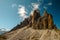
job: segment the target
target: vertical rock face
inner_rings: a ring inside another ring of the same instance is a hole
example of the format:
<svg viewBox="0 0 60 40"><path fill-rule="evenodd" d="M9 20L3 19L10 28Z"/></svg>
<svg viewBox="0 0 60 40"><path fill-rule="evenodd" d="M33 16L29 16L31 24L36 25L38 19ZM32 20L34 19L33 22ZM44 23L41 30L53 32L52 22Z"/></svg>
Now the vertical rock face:
<svg viewBox="0 0 60 40"><path fill-rule="evenodd" d="M39 10L34 10L32 17L32 22L33 24L35 20L36 22L40 16L40 14Z"/></svg>
<svg viewBox="0 0 60 40"><path fill-rule="evenodd" d="M38 18L40 17L40 13L39 10L35 10L33 11L32 20L32 26L31 24L32 28L36 28L35 29L39 27L36 26Z"/></svg>
<svg viewBox="0 0 60 40"><path fill-rule="evenodd" d="M53 18L51 14L50 13L49 15L45 9L44 14L41 18L40 13L38 10L34 10L32 17L32 21L31 25L32 23L31 27L37 29L53 29L57 27L54 26L53 19Z"/></svg>
<svg viewBox="0 0 60 40"><path fill-rule="evenodd" d="M54 23L53 22L53 18L51 14L48 14L46 10L44 11L44 15L42 16L40 16L40 12L37 8L36 10L34 10L32 15L31 15L22 22L20 23L22 24L18 25L14 28L13 27L13 31L15 28L15 30L23 27L29 25L29 27L32 27L34 29L56 29L56 27Z"/></svg>
<svg viewBox="0 0 60 40"><path fill-rule="evenodd" d="M53 19L51 14L49 14L48 17L48 28L51 29L52 28L54 24L53 23Z"/></svg>
<svg viewBox="0 0 60 40"><path fill-rule="evenodd" d="M48 14L46 10L44 11L44 15L42 16L47 17L48 17Z"/></svg>
<svg viewBox="0 0 60 40"><path fill-rule="evenodd" d="M45 29L48 28L48 15L47 11L44 11L44 14L42 19L43 25L44 30Z"/></svg>

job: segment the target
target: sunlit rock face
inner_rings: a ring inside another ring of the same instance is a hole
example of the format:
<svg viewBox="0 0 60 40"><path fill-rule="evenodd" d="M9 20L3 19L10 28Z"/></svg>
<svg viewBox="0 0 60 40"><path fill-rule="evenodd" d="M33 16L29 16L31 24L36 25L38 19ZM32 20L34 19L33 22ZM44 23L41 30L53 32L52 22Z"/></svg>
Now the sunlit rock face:
<svg viewBox="0 0 60 40"><path fill-rule="evenodd" d="M6 38L6 40L60 40L60 29L59 31L53 21L53 16L46 11L45 9L44 14L43 16L40 15L40 11L37 9L35 10L33 10L32 15L31 15L22 22L20 23L22 24L20 24L15 27L9 32L8 32L5 34L4 35Z"/></svg>
<svg viewBox="0 0 60 40"><path fill-rule="evenodd" d="M31 27L37 29L52 29L56 28L54 25L53 18L51 14L47 13L46 9L44 12L44 15L42 16L40 16L40 11L38 10L34 10L33 13L34 14L30 17L32 17L31 20Z"/></svg>
<svg viewBox="0 0 60 40"><path fill-rule="evenodd" d="M45 10L44 9L44 13L42 17L40 14L40 10L36 9L37 10L33 10L31 15L18 25L11 30L14 30L19 29L28 25L30 27L34 29L56 29L56 27L53 21L53 16L50 14Z"/></svg>
<svg viewBox="0 0 60 40"><path fill-rule="evenodd" d="M40 17L40 13L39 10L34 10L32 17L32 26L31 24L32 28L36 28L34 29L39 28L35 25L37 25L38 18Z"/></svg>

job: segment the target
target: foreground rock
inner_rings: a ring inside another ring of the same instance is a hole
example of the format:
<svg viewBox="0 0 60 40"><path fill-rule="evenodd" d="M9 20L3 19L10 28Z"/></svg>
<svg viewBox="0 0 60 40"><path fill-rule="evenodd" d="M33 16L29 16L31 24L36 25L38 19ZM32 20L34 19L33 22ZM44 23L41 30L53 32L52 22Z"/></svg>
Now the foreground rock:
<svg viewBox="0 0 60 40"><path fill-rule="evenodd" d="M36 30L31 28L25 27L24 28L17 30L14 32L7 33L6 35L8 35L6 40L60 40L60 33L54 29L50 30L49 29L43 30Z"/></svg>

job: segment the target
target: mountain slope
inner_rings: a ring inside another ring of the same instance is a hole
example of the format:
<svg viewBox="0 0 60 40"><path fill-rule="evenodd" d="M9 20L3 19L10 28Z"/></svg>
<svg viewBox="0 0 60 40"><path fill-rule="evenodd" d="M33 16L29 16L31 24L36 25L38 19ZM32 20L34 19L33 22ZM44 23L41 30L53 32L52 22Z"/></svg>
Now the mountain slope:
<svg viewBox="0 0 60 40"><path fill-rule="evenodd" d="M32 15L31 15L27 18L20 24L15 27L10 31L4 34L5 37L6 35L6 40L60 40L60 30L58 30L55 24L54 25L53 16L51 14L47 13L46 9L44 12L44 15L42 16L40 16L40 13L38 9L37 9L33 11Z"/></svg>
<svg viewBox="0 0 60 40"><path fill-rule="evenodd" d="M18 31L9 38L6 40L60 40L60 33L55 30L56 29L48 30L50 29L40 30L36 30L31 28L25 27L24 28L17 30Z"/></svg>

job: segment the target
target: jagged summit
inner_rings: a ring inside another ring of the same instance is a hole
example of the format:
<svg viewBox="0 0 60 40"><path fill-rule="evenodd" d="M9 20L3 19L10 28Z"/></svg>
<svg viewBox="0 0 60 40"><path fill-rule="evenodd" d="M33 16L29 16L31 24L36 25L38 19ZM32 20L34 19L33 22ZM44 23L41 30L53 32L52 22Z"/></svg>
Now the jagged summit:
<svg viewBox="0 0 60 40"><path fill-rule="evenodd" d="M39 10L34 10L32 17L32 23L33 23L38 20L39 16L40 18L40 14Z"/></svg>
<svg viewBox="0 0 60 40"><path fill-rule="evenodd" d="M6 36L6 40L60 40L60 31L58 30L54 30L57 29L53 21L53 18L51 14L49 14L45 11L43 16L40 16L40 12L37 11L39 10L34 10L33 13L33 15L31 15L22 22L20 23L22 24L18 25L9 32L8 32L5 34L3 35ZM47 14L47 15L46 16L46 14Z"/></svg>
<svg viewBox="0 0 60 40"><path fill-rule="evenodd" d="M53 16L46 11L45 9L44 14L43 16L40 15L40 11L37 9L33 11L32 14L33 15L31 15L22 22L20 23L22 24L18 25L11 30L14 30L19 29L28 25L30 25L28 26L34 29L55 29L56 27L53 21Z"/></svg>
<svg viewBox="0 0 60 40"><path fill-rule="evenodd" d="M48 16L48 14L46 10L44 12L44 16Z"/></svg>

